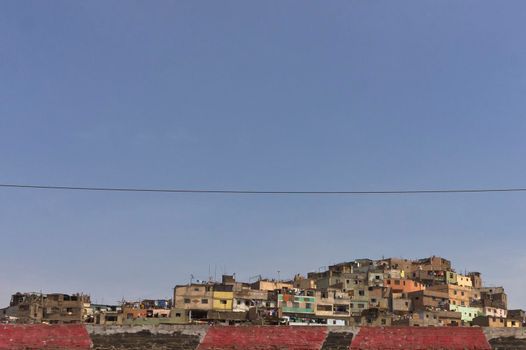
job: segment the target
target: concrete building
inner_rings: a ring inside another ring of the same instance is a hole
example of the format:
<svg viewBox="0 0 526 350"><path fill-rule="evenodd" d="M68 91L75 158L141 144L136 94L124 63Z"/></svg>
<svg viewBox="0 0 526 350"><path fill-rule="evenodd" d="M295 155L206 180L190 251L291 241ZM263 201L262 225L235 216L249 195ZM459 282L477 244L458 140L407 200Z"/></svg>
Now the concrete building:
<svg viewBox="0 0 526 350"><path fill-rule="evenodd" d="M317 289L316 279L314 278L310 278L302 276L298 274L294 276L293 283L293 287L297 289Z"/></svg>
<svg viewBox="0 0 526 350"><path fill-rule="evenodd" d="M388 258L384 259L378 260L378 265L383 266L385 270L397 270L401 276L393 276L389 278L404 278L404 274L409 273L413 270L413 263L411 260L402 258Z"/></svg>
<svg viewBox="0 0 526 350"><path fill-rule="evenodd" d="M475 317L477 317L483 315L483 313L482 309L477 307L463 306L453 305L449 305L450 309L450 311L453 311L460 312L462 316L462 320L464 325L469 325Z"/></svg>
<svg viewBox="0 0 526 350"><path fill-rule="evenodd" d="M476 326L485 327L498 328L502 328L506 327L506 320L505 318L489 316L477 316L479 317L475 317L472 321L472 325Z"/></svg>
<svg viewBox="0 0 526 350"><path fill-rule="evenodd" d="M384 282L384 286L389 287L395 293L408 293L416 291L420 291L426 289L425 285L417 281L409 279L385 279Z"/></svg>
<svg viewBox="0 0 526 350"><path fill-rule="evenodd" d="M104 325L118 325L123 323L123 315L121 306L113 305L91 304L88 319L84 322L89 323Z"/></svg>
<svg viewBox="0 0 526 350"><path fill-rule="evenodd" d="M408 297L411 301L413 311L432 310L448 310L449 296L447 292L432 290L428 289L407 293Z"/></svg>
<svg viewBox="0 0 526 350"><path fill-rule="evenodd" d="M369 304L368 308L373 309L377 309L383 311L389 310L390 298L391 292L390 288L373 284L368 287Z"/></svg>
<svg viewBox="0 0 526 350"><path fill-rule="evenodd" d="M518 320L526 327L526 313L524 310L520 309L515 309L511 310L508 310L507 313L507 317L511 319Z"/></svg>
<svg viewBox="0 0 526 350"><path fill-rule="evenodd" d="M480 288L480 300L483 307L492 307L502 309L507 309L507 295L502 287L488 288Z"/></svg>
<svg viewBox="0 0 526 350"><path fill-rule="evenodd" d="M255 282L250 285L251 289L270 291L286 289L293 289L294 287L293 283L274 280L273 280L262 279L256 282Z"/></svg>
<svg viewBox="0 0 526 350"><path fill-rule="evenodd" d="M173 308L181 310L185 310L186 316L189 320L200 319L206 319L208 315L208 311L212 311L213 299L214 301L213 288L214 288L213 284L195 284L183 285L179 285L174 288Z"/></svg>
<svg viewBox="0 0 526 350"><path fill-rule="evenodd" d="M350 304L351 300L348 294L340 290L332 289L322 291L316 291L315 298L316 296L316 304L315 315L319 317L335 319L344 319L348 318L351 314Z"/></svg>
<svg viewBox="0 0 526 350"><path fill-rule="evenodd" d="M287 292L283 292L278 294L278 305L280 312L284 315L288 314L293 316L297 314L301 314L303 315L308 314L315 315L315 310L316 302L315 291L305 291L305 293L301 293Z"/></svg>
<svg viewBox="0 0 526 350"><path fill-rule="evenodd" d="M422 311L414 312L393 322L393 325L402 326L427 327L432 326L459 326L462 324L461 315L459 312L444 311L440 310L441 311Z"/></svg>
<svg viewBox="0 0 526 350"><path fill-rule="evenodd" d="M508 316L507 310L505 309L487 306L485 306L481 308L482 312L483 315L486 316L494 317L505 318Z"/></svg>
<svg viewBox="0 0 526 350"><path fill-rule="evenodd" d="M235 312L248 312L252 308L266 308L271 307L268 296L269 292L264 290L255 290L246 288L238 291L233 291L233 301L232 310Z"/></svg>
<svg viewBox="0 0 526 350"><path fill-rule="evenodd" d="M57 293L48 294L34 293L17 293L12 296L10 304L5 313L9 315L18 323L42 323L57 324L82 323L89 319L91 302L89 295L79 294L73 294L73 295Z"/></svg>
<svg viewBox="0 0 526 350"><path fill-rule="evenodd" d="M391 299L390 310L395 314L399 315L408 314L413 308L411 299L409 298L407 293L391 293Z"/></svg>
<svg viewBox="0 0 526 350"><path fill-rule="evenodd" d="M462 287L467 287L471 288L473 287L473 283L471 277L462 275L461 274L457 274L457 282L456 284Z"/></svg>
<svg viewBox="0 0 526 350"><path fill-rule="evenodd" d="M524 324L520 318L515 318L509 317L507 318L506 319L506 327L513 328L517 328L524 327Z"/></svg>
<svg viewBox="0 0 526 350"><path fill-rule="evenodd" d="M232 285L226 285L222 284L220 285L216 284L213 288L212 295L212 311L222 311L224 312L233 310L233 304L234 294Z"/></svg>
<svg viewBox="0 0 526 350"><path fill-rule="evenodd" d="M468 287L464 287L456 285L446 284L441 285L434 285L427 288L427 289L437 291L444 292L449 295L449 302L451 305L466 306L470 306L473 299L472 296L472 288Z"/></svg>
<svg viewBox="0 0 526 350"><path fill-rule="evenodd" d="M472 282L472 286L473 288L478 290L478 289L482 288L482 280L480 272L469 272L468 275L470 278Z"/></svg>

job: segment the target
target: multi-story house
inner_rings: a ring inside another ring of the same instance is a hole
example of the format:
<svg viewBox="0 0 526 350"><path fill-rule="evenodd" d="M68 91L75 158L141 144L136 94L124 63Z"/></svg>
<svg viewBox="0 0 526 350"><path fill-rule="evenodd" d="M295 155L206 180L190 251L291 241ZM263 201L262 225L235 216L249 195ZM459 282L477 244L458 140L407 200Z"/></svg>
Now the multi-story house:
<svg viewBox="0 0 526 350"><path fill-rule="evenodd" d="M286 316L293 319L296 318L314 318L316 307L316 290L304 290L300 291L286 290L284 289L277 294L277 305L279 309L279 316L282 317Z"/></svg>
<svg viewBox="0 0 526 350"><path fill-rule="evenodd" d="M322 291L316 291L316 303L315 316L317 317L335 319L345 319L351 316L350 304L351 300L348 294L340 290L334 289L330 289Z"/></svg>
<svg viewBox="0 0 526 350"><path fill-rule="evenodd" d="M446 284L440 285L434 285L427 288L427 289L437 291L444 292L448 294L449 298L449 302L451 305L466 306L470 306L473 299L472 296L472 288L468 287L464 287L456 285Z"/></svg>
<svg viewBox="0 0 526 350"><path fill-rule="evenodd" d="M448 310L449 300L449 296L447 292L426 289L426 290L411 292L407 294L409 299L411 300L412 310L416 311L429 310Z"/></svg>
<svg viewBox="0 0 526 350"><path fill-rule="evenodd" d="M204 284L193 283L188 285L179 285L174 288L174 294L173 303L174 309L184 310L189 320L202 319L206 319L208 316L208 312L212 310L214 295L213 293L214 285L210 283Z"/></svg>
<svg viewBox="0 0 526 350"><path fill-rule="evenodd" d="M453 305L449 305L450 309L450 311L453 311L460 312L462 316L462 320L464 325L467 325L471 323L474 318L483 315L483 313L482 309L478 307L466 306Z"/></svg>
<svg viewBox="0 0 526 350"><path fill-rule="evenodd" d="M8 311L17 322L22 323L46 323L55 324L82 323L90 318L90 308L91 304L89 295L79 294L75 294L71 295L58 293L49 294L33 293L17 293L12 296Z"/></svg>
<svg viewBox="0 0 526 350"><path fill-rule="evenodd" d="M425 285L420 282L414 280L408 279L386 279L383 286L390 287L394 293L408 293L416 291L420 291L426 289Z"/></svg>

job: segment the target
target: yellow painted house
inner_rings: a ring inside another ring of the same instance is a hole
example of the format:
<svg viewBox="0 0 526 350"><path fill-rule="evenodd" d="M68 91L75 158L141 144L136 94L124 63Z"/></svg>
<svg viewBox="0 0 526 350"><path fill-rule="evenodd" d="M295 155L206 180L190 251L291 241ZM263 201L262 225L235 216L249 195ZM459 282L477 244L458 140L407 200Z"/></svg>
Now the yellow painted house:
<svg viewBox="0 0 526 350"><path fill-rule="evenodd" d="M232 311L233 307L233 292L231 291L213 291L213 303L212 307L214 311Z"/></svg>

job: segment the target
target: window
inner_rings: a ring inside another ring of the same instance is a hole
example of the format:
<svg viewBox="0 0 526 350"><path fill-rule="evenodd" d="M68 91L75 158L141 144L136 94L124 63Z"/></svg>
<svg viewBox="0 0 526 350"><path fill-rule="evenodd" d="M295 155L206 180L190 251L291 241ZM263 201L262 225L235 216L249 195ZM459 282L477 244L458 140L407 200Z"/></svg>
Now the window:
<svg viewBox="0 0 526 350"><path fill-rule="evenodd" d="M384 325L386 324L386 319L381 318L383 319L381 319L381 324Z"/></svg>
<svg viewBox="0 0 526 350"><path fill-rule="evenodd" d="M220 300L220 302L222 305L226 305L227 304L227 300L222 300L224 299Z"/></svg>
<svg viewBox="0 0 526 350"><path fill-rule="evenodd" d="M365 295L364 290L359 290L358 294L361 296L364 296Z"/></svg>
<svg viewBox="0 0 526 350"><path fill-rule="evenodd" d="M380 278L379 274L378 276L377 274L375 277L376 280L379 280Z"/></svg>
<svg viewBox="0 0 526 350"><path fill-rule="evenodd" d="M306 309L311 309L312 308L312 304L310 303L306 303L305 306Z"/></svg>
<svg viewBox="0 0 526 350"><path fill-rule="evenodd" d="M397 285L400 285L400 280L396 280L394 281L395 283L393 284Z"/></svg>
<svg viewBox="0 0 526 350"><path fill-rule="evenodd" d="M364 304L358 304L358 308L363 309L364 308Z"/></svg>
<svg viewBox="0 0 526 350"><path fill-rule="evenodd" d="M199 289L200 288L196 287L195 286L194 291L199 291Z"/></svg>
<svg viewBox="0 0 526 350"><path fill-rule="evenodd" d="M208 299L201 299L201 303L204 304L208 304Z"/></svg>
<svg viewBox="0 0 526 350"><path fill-rule="evenodd" d="M376 303L377 300L374 298L372 298L371 301L372 303Z"/></svg>
<svg viewBox="0 0 526 350"><path fill-rule="evenodd" d="M297 302L293 302L293 308L299 308L299 303Z"/></svg>
<svg viewBox="0 0 526 350"><path fill-rule="evenodd" d="M186 298L185 297L184 302L185 304L189 304L191 302L190 299Z"/></svg>
<svg viewBox="0 0 526 350"><path fill-rule="evenodd" d="M461 294L463 296L466 294L462 291Z"/></svg>
<svg viewBox="0 0 526 350"><path fill-rule="evenodd" d="M176 316L177 317L181 317L181 313L176 313L175 317Z"/></svg>

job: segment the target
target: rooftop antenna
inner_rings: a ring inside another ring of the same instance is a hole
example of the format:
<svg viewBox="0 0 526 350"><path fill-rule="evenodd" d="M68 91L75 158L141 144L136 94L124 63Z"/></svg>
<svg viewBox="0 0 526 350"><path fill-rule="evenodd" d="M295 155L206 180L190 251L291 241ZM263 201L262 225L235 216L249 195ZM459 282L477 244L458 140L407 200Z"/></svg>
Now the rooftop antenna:
<svg viewBox="0 0 526 350"><path fill-rule="evenodd" d="M194 277L194 276L192 273L190 276L190 284L192 284Z"/></svg>

